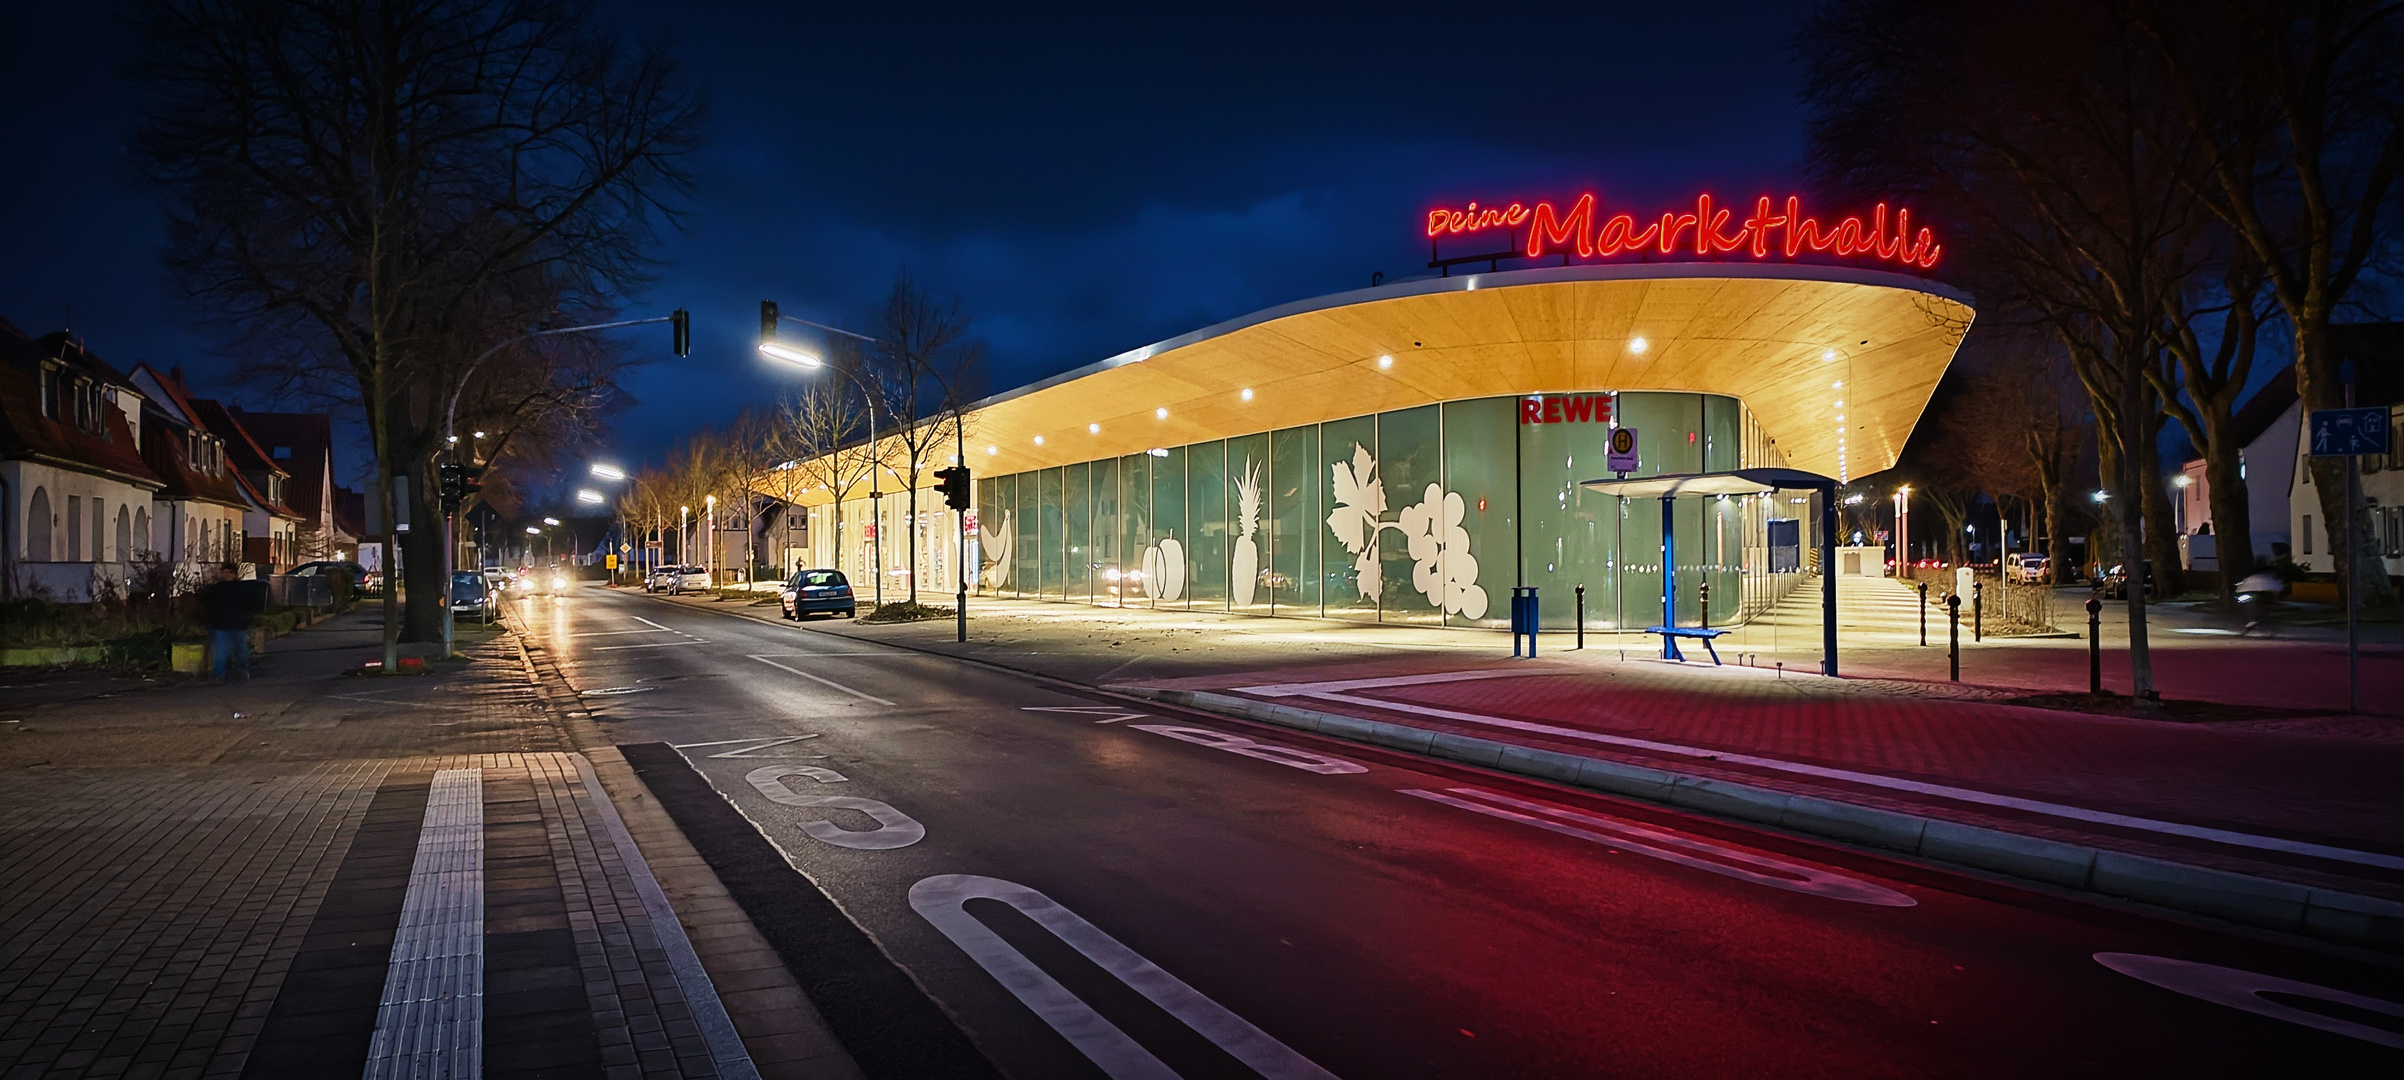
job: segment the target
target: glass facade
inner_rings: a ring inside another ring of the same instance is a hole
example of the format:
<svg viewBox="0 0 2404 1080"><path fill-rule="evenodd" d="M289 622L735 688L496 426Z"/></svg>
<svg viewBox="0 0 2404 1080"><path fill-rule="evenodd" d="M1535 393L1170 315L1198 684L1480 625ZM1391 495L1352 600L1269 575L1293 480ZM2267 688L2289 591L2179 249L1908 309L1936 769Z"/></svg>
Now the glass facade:
<svg viewBox="0 0 2404 1080"><path fill-rule="evenodd" d="M1799 493L1675 498L1666 508L1674 542L1663 549L1664 503L1599 494L1581 485L1607 476L1607 445L1615 427L1635 429L1641 466L1630 477L1783 465L1782 458L1738 399L1719 395L1660 392L1594 392L1459 400L977 481L978 530L970 539L981 593L1086 603L1486 628L1506 627L1513 586L1537 588L1547 630L1574 626L1580 586L1589 629L1639 629L1663 622L1666 557L1676 593L1667 599L1678 625L1733 624L1771 606L1800 580L1799 572L1774 563L1767 537L1772 520L1800 518L1806 538L1816 531L1815 502Z"/></svg>

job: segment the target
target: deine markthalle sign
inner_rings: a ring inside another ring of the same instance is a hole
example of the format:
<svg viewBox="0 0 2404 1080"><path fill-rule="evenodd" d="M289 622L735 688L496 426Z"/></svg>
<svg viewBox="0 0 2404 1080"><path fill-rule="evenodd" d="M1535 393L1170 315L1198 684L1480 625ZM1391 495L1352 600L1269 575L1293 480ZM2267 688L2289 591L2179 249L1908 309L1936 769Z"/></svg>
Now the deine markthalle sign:
<svg viewBox="0 0 2404 1080"><path fill-rule="evenodd" d="M1739 208L1719 205L1710 194L1697 195L1692 212L1681 209L1641 218L1629 212L1606 213L1596 195L1587 192L1563 210L1550 201L1432 208L1425 216L1424 234L1434 244L1449 238L1508 235L1507 248L1431 260L1430 267L1507 258L1558 256L1588 259L1632 255L1748 256L1755 259L1793 259L1808 253L1872 259L1914 269L1932 269L1943 250L1928 227L1912 228L1910 211L1877 204L1868 216L1848 216L1826 223L1805 213L1799 196L1789 196L1780 203L1761 195L1740 219Z"/></svg>

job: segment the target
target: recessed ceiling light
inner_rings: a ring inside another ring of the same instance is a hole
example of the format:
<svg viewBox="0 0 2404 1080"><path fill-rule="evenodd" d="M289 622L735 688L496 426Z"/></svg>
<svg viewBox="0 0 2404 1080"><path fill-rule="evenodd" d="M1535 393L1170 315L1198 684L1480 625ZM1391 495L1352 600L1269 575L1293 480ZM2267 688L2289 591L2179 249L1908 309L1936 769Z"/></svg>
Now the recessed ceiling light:
<svg viewBox="0 0 2404 1080"><path fill-rule="evenodd" d="M1638 336L1630 340L1628 347L1630 352L1637 354L1644 354L1650 345L1644 337Z"/></svg>
<svg viewBox="0 0 2404 1080"><path fill-rule="evenodd" d="M1168 410L1164 407L1160 407L1155 410L1156 419L1163 420L1168 419Z"/></svg>
<svg viewBox="0 0 2404 1080"><path fill-rule="evenodd" d="M1247 402L1253 400L1254 392L1251 388L1243 388L1240 392L1240 399Z"/></svg>
<svg viewBox="0 0 2404 1080"><path fill-rule="evenodd" d="M1390 355L1381 355L1378 360L1378 366L1382 369L1391 367L1393 360Z"/></svg>
<svg viewBox="0 0 2404 1080"><path fill-rule="evenodd" d="M989 445L987 448L987 452L989 456L993 456L998 455L998 446Z"/></svg>
<svg viewBox="0 0 2404 1080"><path fill-rule="evenodd" d="M1043 435L1038 435L1033 438L1034 443L1039 446L1044 445L1045 440Z"/></svg>
<svg viewBox="0 0 2404 1080"><path fill-rule="evenodd" d="M1089 434L1098 434L1100 430L1100 427L1098 423L1092 423L1088 425Z"/></svg>
<svg viewBox="0 0 2404 1080"><path fill-rule="evenodd" d="M1828 349L1823 352L1821 359L1825 362L1837 360L1837 352L1833 349Z"/></svg>

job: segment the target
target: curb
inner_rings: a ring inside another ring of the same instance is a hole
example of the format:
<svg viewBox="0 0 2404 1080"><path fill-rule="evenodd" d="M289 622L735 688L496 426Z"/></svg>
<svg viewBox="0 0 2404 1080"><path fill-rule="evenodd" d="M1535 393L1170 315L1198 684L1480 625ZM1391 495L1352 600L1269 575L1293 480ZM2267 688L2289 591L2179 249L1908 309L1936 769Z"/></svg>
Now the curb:
<svg viewBox="0 0 2404 1080"><path fill-rule="evenodd" d="M1205 692L1122 688L1112 692L1501 771L1958 865L2079 891L2137 901L2242 924L2332 941L2394 949L2404 948L2404 903L2252 876L1735 782L1476 737Z"/></svg>

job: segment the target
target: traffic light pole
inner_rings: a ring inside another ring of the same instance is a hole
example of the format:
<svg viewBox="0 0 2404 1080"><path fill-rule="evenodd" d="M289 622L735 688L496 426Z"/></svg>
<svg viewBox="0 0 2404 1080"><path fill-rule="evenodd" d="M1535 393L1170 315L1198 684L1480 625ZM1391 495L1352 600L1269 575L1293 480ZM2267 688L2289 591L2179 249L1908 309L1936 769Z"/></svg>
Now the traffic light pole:
<svg viewBox="0 0 2404 1080"><path fill-rule="evenodd" d="M956 559L959 582L955 609L956 613L957 643L967 642L966 602L968 593L967 536L966 521L967 499L963 497L961 506L954 508L959 535L956 547ZM955 408L956 468L961 470L964 477L967 471L964 437L964 424Z"/></svg>

